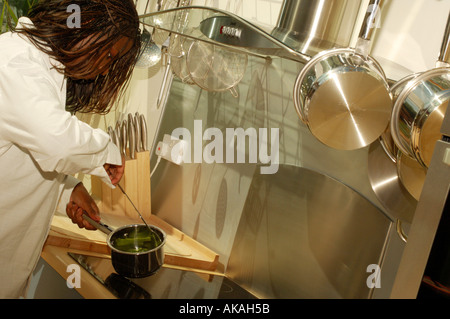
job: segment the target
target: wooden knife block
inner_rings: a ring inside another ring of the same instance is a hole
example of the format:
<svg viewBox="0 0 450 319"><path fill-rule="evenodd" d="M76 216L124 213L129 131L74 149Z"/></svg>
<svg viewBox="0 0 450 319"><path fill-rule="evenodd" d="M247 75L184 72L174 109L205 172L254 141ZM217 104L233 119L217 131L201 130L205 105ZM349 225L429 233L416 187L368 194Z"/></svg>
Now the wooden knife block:
<svg viewBox="0 0 450 319"><path fill-rule="evenodd" d="M121 181L119 183L145 219L151 217L151 197L150 174L150 154L148 150L142 152L136 152L136 158L134 159L127 157L125 163L125 171ZM98 178L93 176L92 183L96 185L92 187L93 195L101 199L101 203L99 203L99 208L102 213L113 215L124 216L139 219L139 216L134 207L118 187L112 189Z"/></svg>

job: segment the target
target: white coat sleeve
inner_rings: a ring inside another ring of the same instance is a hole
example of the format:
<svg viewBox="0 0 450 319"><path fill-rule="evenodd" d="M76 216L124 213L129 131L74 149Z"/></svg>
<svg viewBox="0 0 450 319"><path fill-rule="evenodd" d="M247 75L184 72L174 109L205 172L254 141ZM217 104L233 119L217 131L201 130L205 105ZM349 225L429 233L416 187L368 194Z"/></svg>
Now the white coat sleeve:
<svg viewBox="0 0 450 319"><path fill-rule="evenodd" d="M77 173L84 173L99 176L103 181L112 186L103 165L107 163L117 165L121 164L121 156L119 150L111 141L109 135L99 129L94 129L65 110L65 102L61 98L61 89L40 64L24 59L17 59L0 69L0 102L2 139L9 141L28 151L43 171L53 171L69 175Z"/></svg>
<svg viewBox="0 0 450 319"><path fill-rule="evenodd" d="M82 182L80 181L74 177L67 175L64 180L64 181L61 194L58 203L56 210L56 211L61 213L66 214L66 205L69 203L71 195L75 186Z"/></svg>

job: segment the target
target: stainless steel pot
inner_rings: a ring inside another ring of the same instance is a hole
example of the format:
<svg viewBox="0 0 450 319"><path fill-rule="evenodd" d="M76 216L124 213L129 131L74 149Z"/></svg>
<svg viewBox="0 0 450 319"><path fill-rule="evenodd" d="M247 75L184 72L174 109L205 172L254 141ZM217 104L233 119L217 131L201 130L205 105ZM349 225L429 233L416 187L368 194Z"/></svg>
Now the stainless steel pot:
<svg viewBox="0 0 450 319"><path fill-rule="evenodd" d="M437 68L424 73L419 76L402 91L395 103L391 123L391 134L397 146L403 153L416 160L425 167L429 166L434 151L435 143L442 138L440 131L449 101L450 97L450 68Z"/></svg>
<svg viewBox="0 0 450 319"><path fill-rule="evenodd" d="M372 0L368 8L372 10L364 21L360 34L359 44L356 48L336 49L322 52L311 59L298 75L294 89L294 103L300 118L307 125L314 136L323 143L335 149L352 150L366 147L378 139L388 126L392 110L392 97L386 77L382 68L377 61L367 54L368 43L373 32L370 17L378 11L382 1Z"/></svg>
<svg viewBox="0 0 450 319"><path fill-rule="evenodd" d="M157 227L152 225L148 226L160 237L157 243L149 242L154 239L146 239L152 235L146 225L139 224L123 226L115 230L103 223L99 223L93 220L87 215L83 215L84 219L101 231L108 235L107 240L107 244L111 251L111 259L113 267L119 275L130 278L142 278L150 276L157 272L164 263L164 247L166 239L166 235L164 231ZM123 250L126 245L132 246L132 250L136 250L136 252Z"/></svg>
<svg viewBox="0 0 450 319"><path fill-rule="evenodd" d="M427 168L430 164L436 142L442 138L440 131L450 99L450 64L448 52L448 46L450 27L450 15L449 15L440 56L436 64L436 68L423 73L417 77L407 85L399 95L395 102L391 122L391 133L395 143L402 153L416 160L423 166Z"/></svg>
<svg viewBox="0 0 450 319"><path fill-rule="evenodd" d="M323 50L327 50L339 47L343 48L348 47L350 42L361 4L361 1L351 0L284 0L281 9L276 27L272 32L273 36L297 51L311 56L315 55Z"/></svg>
<svg viewBox="0 0 450 319"><path fill-rule="evenodd" d="M416 160L411 158L400 151L397 154L396 165L397 163L397 174L402 184L406 189L413 197L417 201L419 201L425 181L427 172L427 169L420 165Z"/></svg>
<svg viewBox="0 0 450 319"><path fill-rule="evenodd" d="M400 220L404 221L411 222L414 215L415 209L423 187L427 170L419 164L413 159L407 158L397 147L393 139L389 125L386 130L380 137L379 144L373 143L369 150L369 161L368 165L370 182L377 197L390 214ZM404 88L408 86L421 73L415 73L407 76L392 85L391 90L395 101Z"/></svg>

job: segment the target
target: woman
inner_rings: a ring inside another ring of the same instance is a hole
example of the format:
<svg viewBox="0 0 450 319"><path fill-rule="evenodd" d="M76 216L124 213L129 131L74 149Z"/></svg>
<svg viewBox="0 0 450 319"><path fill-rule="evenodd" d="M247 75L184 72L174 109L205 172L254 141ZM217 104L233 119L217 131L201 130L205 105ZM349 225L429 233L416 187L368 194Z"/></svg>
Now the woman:
<svg viewBox="0 0 450 319"><path fill-rule="evenodd" d="M80 172L98 176L112 187L120 181L124 169L119 151L105 132L91 127L77 119L73 114L77 112L107 113L126 87L136 61L140 46L138 16L132 0L43 0L31 10L28 17L22 17L14 31L0 36L0 229L0 298L14 298L25 295L28 280L39 258L55 210L66 212L73 222L88 229L94 228L82 219L83 212L87 212L95 220L99 220L98 209L83 185L70 175ZM70 4L80 7L81 26L70 28L67 22L73 12L67 9Z"/></svg>

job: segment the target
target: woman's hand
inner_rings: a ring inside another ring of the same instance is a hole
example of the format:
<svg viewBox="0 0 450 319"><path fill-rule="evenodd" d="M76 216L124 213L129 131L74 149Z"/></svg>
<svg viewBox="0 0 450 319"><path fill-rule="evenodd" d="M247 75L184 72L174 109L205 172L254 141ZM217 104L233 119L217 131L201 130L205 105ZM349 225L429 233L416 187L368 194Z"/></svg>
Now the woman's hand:
<svg viewBox="0 0 450 319"><path fill-rule="evenodd" d="M90 216L94 221L100 221L99 211L98 207L95 202L81 182L74 188L71 195L70 200L66 207L66 212L68 216L74 224L76 224L81 228L85 228L89 230L94 230L97 229L93 226L82 217L84 213Z"/></svg>
<svg viewBox="0 0 450 319"><path fill-rule="evenodd" d="M120 181L124 173L125 167L125 159L123 155L122 156L122 165L120 165L104 164L104 168L106 171L113 185L117 185Z"/></svg>

